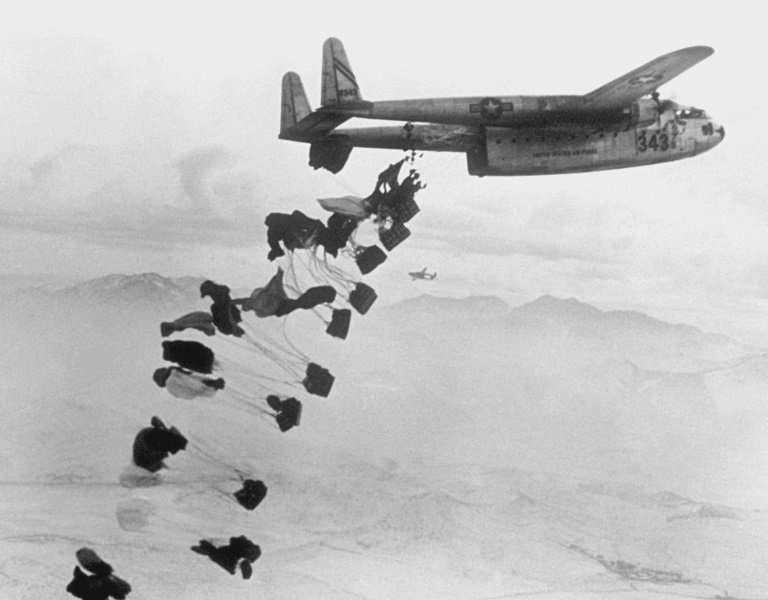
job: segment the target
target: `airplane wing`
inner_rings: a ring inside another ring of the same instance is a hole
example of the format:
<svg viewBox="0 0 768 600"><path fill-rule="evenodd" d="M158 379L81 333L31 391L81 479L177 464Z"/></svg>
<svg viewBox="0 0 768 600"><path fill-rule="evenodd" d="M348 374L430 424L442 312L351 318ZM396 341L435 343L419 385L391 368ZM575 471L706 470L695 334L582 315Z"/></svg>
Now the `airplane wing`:
<svg viewBox="0 0 768 600"><path fill-rule="evenodd" d="M694 46L675 51L659 57L640 67L602 86L584 96L585 106L592 108L614 108L626 106L648 94L712 54L714 49L707 46Z"/></svg>

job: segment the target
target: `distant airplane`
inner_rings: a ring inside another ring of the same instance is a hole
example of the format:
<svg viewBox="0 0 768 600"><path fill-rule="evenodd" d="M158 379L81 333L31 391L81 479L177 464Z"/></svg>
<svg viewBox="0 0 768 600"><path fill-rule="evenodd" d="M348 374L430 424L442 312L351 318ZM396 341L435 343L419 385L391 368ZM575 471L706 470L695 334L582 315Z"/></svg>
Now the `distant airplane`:
<svg viewBox="0 0 768 600"><path fill-rule="evenodd" d="M432 280L436 278L437 273L427 274L427 269L426 267L420 271L409 272L408 274L410 275L413 281L421 279L422 280Z"/></svg>
<svg viewBox="0 0 768 600"><path fill-rule="evenodd" d="M648 165L693 157L712 148L723 140L725 132L705 111L660 98L656 89L715 52L708 46L695 46L668 53L584 95L532 96L487 96L370 102L364 101L341 41L330 37L323 45L321 108L312 112L298 74L288 71L282 81L281 139L310 143L310 166L339 173L354 147L385 148L466 153L469 174L507 176L585 172ZM336 129L352 117L406 122L404 126L394 126Z"/></svg>

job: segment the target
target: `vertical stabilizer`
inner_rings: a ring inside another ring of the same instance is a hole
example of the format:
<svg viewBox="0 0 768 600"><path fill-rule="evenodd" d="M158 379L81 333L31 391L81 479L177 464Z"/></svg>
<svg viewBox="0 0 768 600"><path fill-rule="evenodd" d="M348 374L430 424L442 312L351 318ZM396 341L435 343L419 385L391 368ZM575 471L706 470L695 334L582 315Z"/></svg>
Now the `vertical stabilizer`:
<svg viewBox="0 0 768 600"><path fill-rule="evenodd" d="M321 102L323 106L333 105L362 100L360 90L341 41L335 38L328 38L323 45L323 57L322 80Z"/></svg>
<svg viewBox="0 0 768 600"><path fill-rule="evenodd" d="M281 131L286 131L294 126L312 112L309 104L299 75L294 72L288 72L283 76L282 85Z"/></svg>

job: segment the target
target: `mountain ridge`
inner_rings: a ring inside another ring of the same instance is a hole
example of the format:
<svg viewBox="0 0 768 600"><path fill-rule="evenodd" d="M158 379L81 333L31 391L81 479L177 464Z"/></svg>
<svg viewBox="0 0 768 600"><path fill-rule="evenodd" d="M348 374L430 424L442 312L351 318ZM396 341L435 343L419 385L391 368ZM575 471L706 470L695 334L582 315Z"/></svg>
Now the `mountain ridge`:
<svg viewBox="0 0 768 600"><path fill-rule="evenodd" d="M672 345L697 347L702 345L727 347L723 354L732 357L734 352L747 352L756 350L726 336L706 332L692 325L662 321L639 311L621 310L603 310L574 298L560 298L547 294L517 306L512 306L496 295L474 295L461 298L421 294L378 309L377 314L417 320L421 323L455 320L459 322L471 321L495 327L512 327L533 336L554 332L596 339L629 337L661 343L666 340ZM6 301L20 303L32 311L36 305L44 308L76 306L86 309L94 307L106 312L114 309L122 313L146 310L167 312L171 309L175 312L201 309L199 287L206 278L193 276L169 277L152 272L131 275L112 274L53 289L45 286L35 286L9 291L2 297Z"/></svg>

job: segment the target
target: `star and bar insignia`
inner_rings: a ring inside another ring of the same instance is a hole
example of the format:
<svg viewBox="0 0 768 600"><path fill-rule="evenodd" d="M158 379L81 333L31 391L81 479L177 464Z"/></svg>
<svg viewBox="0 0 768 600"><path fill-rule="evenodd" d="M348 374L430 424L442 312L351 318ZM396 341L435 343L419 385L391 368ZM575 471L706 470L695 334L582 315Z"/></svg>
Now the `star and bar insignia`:
<svg viewBox="0 0 768 600"><path fill-rule="evenodd" d="M497 98L488 97L483 99L477 104L469 104L470 113L480 113L483 119L490 120L495 120L499 118L504 111L513 111L513 104L509 102L502 102Z"/></svg>
<svg viewBox="0 0 768 600"><path fill-rule="evenodd" d="M629 85L636 85L652 83L658 81L662 79L664 75L663 73L656 73L654 74L644 74L634 77L629 80Z"/></svg>

